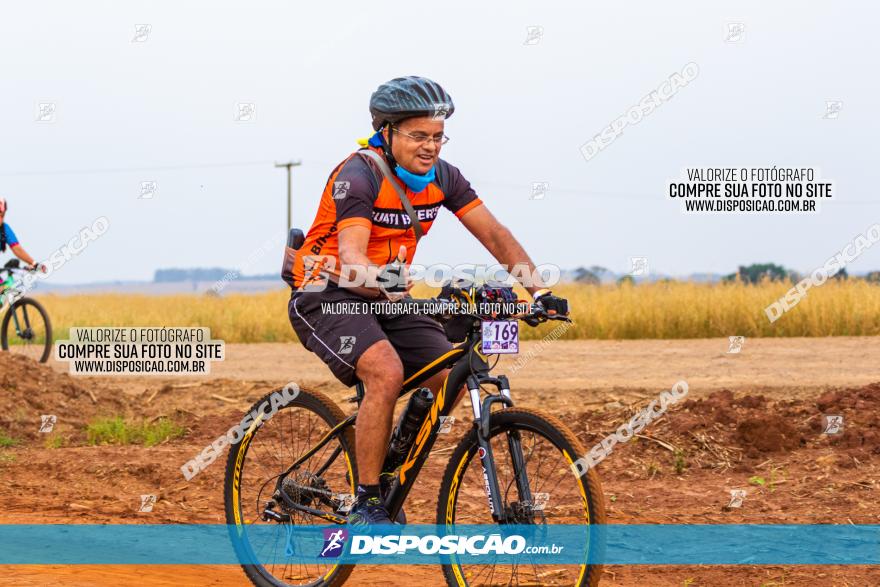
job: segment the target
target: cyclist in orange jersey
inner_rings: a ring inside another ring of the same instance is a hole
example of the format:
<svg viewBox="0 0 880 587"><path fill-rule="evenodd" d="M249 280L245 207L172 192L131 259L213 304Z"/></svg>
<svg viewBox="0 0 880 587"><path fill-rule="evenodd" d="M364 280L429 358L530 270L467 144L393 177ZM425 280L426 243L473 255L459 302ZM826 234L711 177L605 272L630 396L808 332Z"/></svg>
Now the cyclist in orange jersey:
<svg viewBox="0 0 880 587"><path fill-rule="evenodd" d="M317 215L302 245L283 270L283 277L294 289L288 306L291 323L303 345L322 359L340 381L350 386L361 380L367 390L359 411L356 429L357 497L348 520L356 524L392 523L381 501L386 479L393 473L381 470L388 445L394 407L404 381L449 351L452 346L441 327L434 320L420 315L355 312L346 314L325 312L328 303L343 302L364 308L369 300L396 299L403 294L378 286L396 260L404 267L412 263L419 237L429 232L442 207L453 213L493 256L506 267L525 266L535 276L535 265L511 232L496 219L457 168L439 157L442 145L446 143L445 120L455 112L452 99L439 84L423 77L396 78L382 85L371 95L370 108L375 133L363 149L350 155L332 171L323 191ZM567 301L552 294L542 283L522 283L548 313L568 314ZM341 279L350 279L352 266L362 269L368 286L352 288L338 285ZM435 393L447 375L440 363L424 384ZM380 158L394 176L389 178L368 150ZM406 196L418 223L417 227L400 198ZM404 291L412 286L407 277Z"/></svg>

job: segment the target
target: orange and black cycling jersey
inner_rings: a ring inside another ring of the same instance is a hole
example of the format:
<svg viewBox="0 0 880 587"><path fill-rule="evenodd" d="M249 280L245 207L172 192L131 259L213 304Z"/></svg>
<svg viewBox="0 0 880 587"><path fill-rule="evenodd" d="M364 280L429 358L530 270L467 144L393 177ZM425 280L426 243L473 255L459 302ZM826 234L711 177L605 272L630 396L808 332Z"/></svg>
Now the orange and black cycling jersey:
<svg viewBox="0 0 880 587"><path fill-rule="evenodd" d="M338 233L348 227L360 225L371 229L366 254L372 263L379 265L391 263L396 257L402 244L407 248L407 264L411 264L416 248L416 239L409 216L401 203L397 192L374 163L366 161L363 156L353 153L333 170L323 191L317 214L301 248L297 251L291 268L286 262L282 275L285 281L295 289L303 285L307 266L314 267L316 261L338 268ZM457 168L442 160L437 160L435 180L422 192L415 194L396 178L413 205L425 234L429 231L442 205L459 218L482 202ZM381 149L372 149L381 155Z"/></svg>

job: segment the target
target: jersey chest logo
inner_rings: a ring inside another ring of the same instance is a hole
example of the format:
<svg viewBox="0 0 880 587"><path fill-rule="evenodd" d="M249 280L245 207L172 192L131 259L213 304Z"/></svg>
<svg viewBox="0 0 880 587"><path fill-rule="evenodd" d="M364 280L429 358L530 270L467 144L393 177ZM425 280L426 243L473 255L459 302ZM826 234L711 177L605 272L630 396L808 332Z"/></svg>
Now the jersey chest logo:
<svg viewBox="0 0 880 587"><path fill-rule="evenodd" d="M372 212L372 221L374 225L386 228L408 229L411 225L411 219L404 209L374 208ZM437 204L415 207L416 216L420 222L433 222L439 212L440 204Z"/></svg>

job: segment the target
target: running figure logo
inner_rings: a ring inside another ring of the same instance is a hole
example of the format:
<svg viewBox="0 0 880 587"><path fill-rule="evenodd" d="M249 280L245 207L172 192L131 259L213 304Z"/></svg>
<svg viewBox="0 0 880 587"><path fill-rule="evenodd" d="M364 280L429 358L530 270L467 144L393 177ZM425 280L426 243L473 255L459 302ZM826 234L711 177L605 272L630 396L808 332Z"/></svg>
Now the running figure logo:
<svg viewBox="0 0 880 587"><path fill-rule="evenodd" d="M531 194L530 199L535 200L540 200L545 198L549 189L549 182L532 182L532 190Z"/></svg>
<svg viewBox="0 0 880 587"><path fill-rule="evenodd" d="M736 22L727 23L728 32L725 41L729 43L738 43L744 40L744 36L745 24Z"/></svg>
<svg viewBox="0 0 880 587"><path fill-rule="evenodd" d="M354 346L356 342L356 336L340 336L340 348L338 352L341 355L346 354L350 354L354 350Z"/></svg>
<svg viewBox="0 0 880 587"><path fill-rule="evenodd" d="M534 26L527 26L527 38L523 44L526 45L537 45L541 40L543 36L544 31L543 26L536 25Z"/></svg>
<svg viewBox="0 0 880 587"><path fill-rule="evenodd" d="M827 100L826 103L826 111L824 115L823 114L823 119L838 119L842 108L842 101L836 100Z"/></svg>
<svg viewBox="0 0 880 587"><path fill-rule="evenodd" d="M844 417L841 415L823 415L824 425L824 429L823 434L840 434L843 432L844 424Z"/></svg>
<svg viewBox="0 0 880 587"><path fill-rule="evenodd" d="M335 199L344 199L347 195L347 193L350 188L350 181L335 181L334 184L334 188L332 198Z"/></svg>
<svg viewBox="0 0 880 587"><path fill-rule="evenodd" d="M444 102L442 103L435 104L434 109L435 111L431 119L435 121L440 120L445 120L449 115L449 111L451 108L450 104Z"/></svg>
<svg viewBox="0 0 880 587"><path fill-rule="evenodd" d="M145 181L141 183L141 192L138 199L153 199L158 189L157 181Z"/></svg>
<svg viewBox="0 0 880 587"><path fill-rule="evenodd" d="M746 491L741 489L730 490L731 499L729 503L724 509L728 510L732 508L741 508L746 497Z"/></svg>
<svg viewBox="0 0 880 587"><path fill-rule="evenodd" d="M649 272L648 258L639 256L640 257L631 257L631 267L630 276L647 276Z"/></svg>
<svg viewBox="0 0 880 587"><path fill-rule="evenodd" d="M730 354L736 354L741 352L745 340L745 336L729 336L729 347L727 353Z"/></svg>
<svg viewBox="0 0 880 587"><path fill-rule="evenodd" d="M153 495L141 495L141 504L137 512L143 512L148 513L152 512L154 506L157 500L157 496Z"/></svg>
<svg viewBox="0 0 880 587"><path fill-rule="evenodd" d="M330 528L323 530L324 539L324 543L322 551L319 556L321 558L338 558L342 553L344 544L348 537L348 531L345 529L334 529Z"/></svg>
<svg viewBox="0 0 880 587"><path fill-rule="evenodd" d="M39 431L41 433L51 433L57 421L57 415L41 415L41 423Z"/></svg>

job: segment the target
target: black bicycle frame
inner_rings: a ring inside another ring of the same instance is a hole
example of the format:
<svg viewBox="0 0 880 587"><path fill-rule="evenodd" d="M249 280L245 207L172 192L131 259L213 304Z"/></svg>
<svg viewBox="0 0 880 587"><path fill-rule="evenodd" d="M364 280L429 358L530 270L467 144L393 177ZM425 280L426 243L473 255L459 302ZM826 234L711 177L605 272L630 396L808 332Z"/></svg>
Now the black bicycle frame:
<svg viewBox="0 0 880 587"><path fill-rule="evenodd" d="M437 393L432 406L420 425L418 433L385 498L385 506L393 520L399 513L436 440L443 418L451 413L460 389L466 385L472 406L478 441L478 447L490 513L497 524L507 522L509 513L498 507L504 503L496 472L494 457L489 437L492 404L500 403L505 407L513 407L508 379L504 375L493 377L489 375L490 367L478 347L481 341L479 329L475 327L466 341L454 349L456 351L441 368L451 366L451 371ZM297 460L277 479L276 492L288 507L338 523L345 523L344 517L295 503L282 489L284 479L336 437L343 433L348 427L356 424L357 412L336 425L314 446ZM532 503L519 434L512 430L507 436L518 493L522 501ZM482 401L480 391L484 385L495 386L498 394L489 393ZM338 448L318 470L326 470L342 451ZM401 390L401 397L415 386L411 385Z"/></svg>

